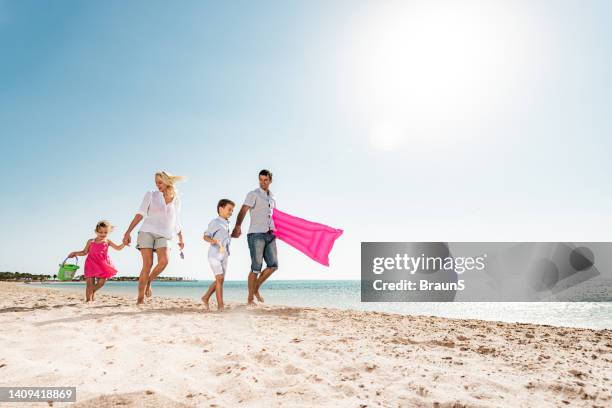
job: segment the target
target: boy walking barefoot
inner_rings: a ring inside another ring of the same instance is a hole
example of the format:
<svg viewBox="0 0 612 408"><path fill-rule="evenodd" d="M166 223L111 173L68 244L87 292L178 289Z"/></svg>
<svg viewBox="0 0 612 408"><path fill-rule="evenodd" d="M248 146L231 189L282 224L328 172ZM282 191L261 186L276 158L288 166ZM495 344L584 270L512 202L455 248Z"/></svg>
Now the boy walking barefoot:
<svg viewBox="0 0 612 408"><path fill-rule="evenodd" d="M218 216L210 222L207 229L204 233L203 240L211 244L208 253L208 261L214 275L215 279L201 299L202 299L205 309L209 311L209 301L212 294L216 292L217 305L220 312L224 309L223 296L223 286L225 274L227 270L227 264L230 253L229 249L230 245L230 232L229 219L232 215L235 203L228 199L221 199L217 205Z"/></svg>

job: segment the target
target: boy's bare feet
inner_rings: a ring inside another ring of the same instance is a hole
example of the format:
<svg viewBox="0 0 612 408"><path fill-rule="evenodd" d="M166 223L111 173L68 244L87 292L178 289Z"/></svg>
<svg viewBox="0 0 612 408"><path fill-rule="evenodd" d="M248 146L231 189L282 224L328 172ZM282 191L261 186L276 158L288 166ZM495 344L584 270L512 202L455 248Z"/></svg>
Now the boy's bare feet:
<svg viewBox="0 0 612 408"><path fill-rule="evenodd" d="M204 296L201 299L204 305L204 307L206 311L210 310L209 303L209 299Z"/></svg>
<svg viewBox="0 0 612 408"><path fill-rule="evenodd" d="M264 303L264 298L260 295L258 291L256 292L255 292L254 296L257 298L258 302L263 303Z"/></svg>

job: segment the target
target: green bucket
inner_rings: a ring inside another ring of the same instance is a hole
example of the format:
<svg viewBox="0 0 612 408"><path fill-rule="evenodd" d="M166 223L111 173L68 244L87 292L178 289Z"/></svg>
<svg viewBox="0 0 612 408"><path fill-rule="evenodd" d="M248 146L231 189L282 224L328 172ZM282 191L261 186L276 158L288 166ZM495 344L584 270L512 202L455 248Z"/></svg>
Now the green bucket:
<svg viewBox="0 0 612 408"><path fill-rule="evenodd" d="M76 273L79 268L78 263L78 257L74 257L76 261L75 260L75 264L66 264L66 261L70 258L67 258L59 265L58 278L61 281L68 281L73 279Z"/></svg>

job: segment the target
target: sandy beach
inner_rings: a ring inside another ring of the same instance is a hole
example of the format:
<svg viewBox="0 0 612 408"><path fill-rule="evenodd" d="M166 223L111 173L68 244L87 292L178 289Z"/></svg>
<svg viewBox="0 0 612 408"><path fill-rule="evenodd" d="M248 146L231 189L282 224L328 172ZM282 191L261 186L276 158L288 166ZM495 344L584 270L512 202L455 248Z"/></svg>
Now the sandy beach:
<svg viewBox="0 0 612 408"><path fill-rule="evenodd" d="M570 406L603 407L612 405L612 331L554 327L529 324L515 324L327 309L263 306L251 309L233 303L225 313L203 313L201 305L189 299L155 297L143 307L135 307L133 297L99 293L94 305L84 305L80 292L44 288L15 283L0 282L0 386L77 386L77 407L125 406L133 407L326 406L359 407L445 407ZM26 406L18 403L3 406Z"/></svg>

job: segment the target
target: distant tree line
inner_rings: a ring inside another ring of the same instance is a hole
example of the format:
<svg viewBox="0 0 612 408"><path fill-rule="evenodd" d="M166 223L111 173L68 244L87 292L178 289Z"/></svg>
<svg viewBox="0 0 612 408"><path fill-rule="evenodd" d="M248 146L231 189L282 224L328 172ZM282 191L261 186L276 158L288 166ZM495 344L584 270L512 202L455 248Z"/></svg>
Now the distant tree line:
<svg viewBox="0 0 612 408"><path fill-rule="evenodd" d="M41 281L53 279L57 279L57 275L32 274L31 273L9 272L0 272L0 280L6 281L7 280L32 280Z"/></svg>

